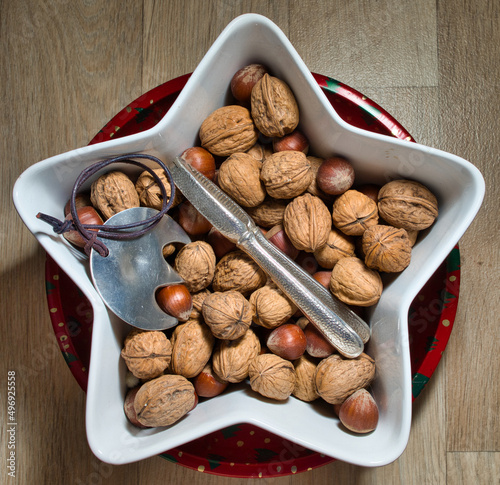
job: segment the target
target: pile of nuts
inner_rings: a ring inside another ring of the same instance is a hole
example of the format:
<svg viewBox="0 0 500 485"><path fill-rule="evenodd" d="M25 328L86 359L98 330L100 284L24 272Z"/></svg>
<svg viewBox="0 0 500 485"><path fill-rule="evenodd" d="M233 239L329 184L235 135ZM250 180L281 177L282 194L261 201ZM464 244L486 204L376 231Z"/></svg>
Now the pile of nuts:
<svg viewBox="0 0 500 485"><path fill-rule="evenodd" d="M281 401L291 396L309 402L320 398L329 403L346 428L359 434L374 431L378 421L378 406L367 389L375 376L375 361L365 353L354 359L348 359L338 354L322 335L266 275L254 261L216 230L181 194L177 193L171 215L191 237L192 243L182 246L172 244L164 248L164 256L184 280L184 284L162 288L157 295L158 305L181 322L175 329L163 332L132 330L125 340L122 355L129 371L125 411L130 421L138 427L169 426L197 406L198 398L208 399L220 394L230 385L248 380L251 389L266 398ZM438 213L436 197L417 181L393 180L382 186L368 185L356 186L353 164L344 157L335 155L325 159L310 153L309 140L299 129L299 108L293 93L286 83L270 74L265 66L252 64L237 72L230 83L235 103L218 109L206 118L199 130L200 146L187 148L182 155L186 161L214 182L247 211L271 242L310 273L336 297L359 313L379 300L383 287L382 273L402 272L409 264L418 232L432 225ZM77 199L79 215L100 224L116 212L141 205L161 209L161 193L155 180L145 171L135 181L123 173L115 171L102 176L92 184L90 198L83 195ZM77 245L77 234L68 234L67 238ZM164 183L169 196L169 183Z"/></svg>

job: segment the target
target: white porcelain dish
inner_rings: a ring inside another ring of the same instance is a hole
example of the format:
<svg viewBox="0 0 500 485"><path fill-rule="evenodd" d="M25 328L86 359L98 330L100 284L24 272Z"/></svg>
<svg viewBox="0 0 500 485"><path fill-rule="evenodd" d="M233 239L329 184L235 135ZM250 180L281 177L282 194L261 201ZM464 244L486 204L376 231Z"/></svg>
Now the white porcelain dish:
<svg viewBox="0 0 500 485"><path fill-rule="evenodd" d="M86 413L87 438L91 448L100 460L114 464L123 464L147 458L227 426L243 422L251 423L306 447L347 462L364 466L381 466L396 460L406 448L410 429L412 404L407 318L409 306L416 294L452 249L474 218L481 204L484 193L483 177L472 164L456 156L431 148L354 128L340 119L291 44L279 28L265 17L248 13L237 18L228 25L209 50L164 118L150 130L123 138L74 150L42 161L30 167L17 179L13 194L15 205L23 221L44 248L81 289L93 306L94 318ZM128 153L149 153L165 160L196 144L198 130L206 115L230 101L229 81L239 67L257 61L268 66L274 75L285 80L296 94L301 114L301 126L318 156L343 155L353 161L359 181L382 183L394 178L412 178L428 186L438 197L440 213L436 222L415 247L410 266L401 274L387 282L382 297L371 313L372 338L367 350L377 361L377 375L372 389L380 408L380 421L377 429L369 435L356 435L345 432L331 412L292 398L282 404L256 397L245 385L202 403L179 422L167 429L138 430L130 425L123 412L125 366L120 357L122 341L130 328L107 311L90 280L87 260L74 250L45 223L35 217L38 212L60 217L75 180L83 168L101 159Z"/></svg>

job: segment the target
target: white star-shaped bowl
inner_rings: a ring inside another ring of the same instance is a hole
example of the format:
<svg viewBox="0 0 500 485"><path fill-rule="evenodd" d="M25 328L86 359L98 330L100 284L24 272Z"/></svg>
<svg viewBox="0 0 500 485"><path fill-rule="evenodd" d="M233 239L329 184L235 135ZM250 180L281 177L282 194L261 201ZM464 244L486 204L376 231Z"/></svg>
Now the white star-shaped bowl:
<svg viewBox="0 0 500 485"><path fill-rule="evenodd" d="M431 148L354 128L343 121L336 113L300 57L280 29L265 17L248 13L233 20L213 44L164 118L150 130L112 141L85 147L50 158L33 165L20 176L14 188L14 202L23 221L50 255L81 289L93 306L94 318L86 413L87 438L91 448L100 460L114 464L123 464L147 458L227 426L244 422L250 423L311 449L350 463L366 466L381 466L396 460L406 447L410 429L412 404L410 363L407 319L409 306L416 294L450 252L476 215L484 194L484 179L474 166L459 157ZM440 216L414 247L411 265L400 274L387 280L381 299L369 315L373 335L366 350L377 361L377 371L372 390L380 409L379 425L375 431L366 435L355 435L345 431L328 406L312 405L291 397L285 402L274 402L257 396L245 385L237 386L228 392L200 404L172 427L143 430L135 428L127 421L123 411L126 367L120 356L123 340L131 328L108 311L91 283L88 261L35 216L40 212L62 218L62 212L76 178L87 165L109 157L131 153L148 153L166 160L179 155L186 148L197 144L199 127L208 114L231 101L229 85L233 74L241 67L255 61L267 65L273 74L287 82L296 96L300 111L300 127L309 139L315 155L322 157L338 154L346 156L354 165L358 182L384 183L394 178L410 178L423 183L438 197Z"/></svg>

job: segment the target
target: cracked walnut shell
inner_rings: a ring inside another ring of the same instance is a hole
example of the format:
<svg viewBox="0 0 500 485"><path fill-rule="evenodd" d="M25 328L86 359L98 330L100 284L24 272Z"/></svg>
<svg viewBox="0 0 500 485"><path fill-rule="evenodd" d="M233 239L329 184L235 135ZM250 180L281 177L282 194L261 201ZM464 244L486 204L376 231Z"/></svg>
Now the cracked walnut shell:
<svg viewBox="0 0 500 485"><path fill-rule="evenodd" d="M215 341L209 327L204 323L197 320L189 320L185 323L177 326L174 331L171 338L172 346L172 357L169 370L175 374L181 375L187 378L192 378L199 374L209 360L211 356Z"/></svg>
<svg viewBox="0 0 500 485"><path fill-rule="evenodd" d="M200 128L199 135L202 147L217 156L228 156L237 152L244 152L252 147L258 141L258 134L248 109L238 105L222 106L210 114L203 122Z"/></svg>
<svg viewBox="0 0 500 485"><path fill-rule="evenodd" d="M177 375L163 375L142 385L135 396L134 403L134 408L139 422L144 426L151 427L168 426L174 423L180 419L192 409L196 403L196 398L194 386L184 377Z"/></svg>
<svg viewBox="0 0 500 485"><path fill-rule="evenodd" d="M331 215L323 201L319 198L307 193L292 200L287 206L284 213L283 226L286 233L292 243L297 249L309 252L313 252L326 244L332 225Z"/></svg>
<svg viewBox="0 0 500 485"><path fill-rule="evenodd" d="M372 225L378 224L378 215L377 204L371 198L360 192L350 189L336 199L333 205L332 214L333 224L345 234L353 236L362 235L365 230Z"/></svg>
<svg viewBox="0 0 500 485"><path fill-rule="evenodd" d="M362 250L365 257L365 263L368 267L382 272L386 272L390 273L403 271L410 263L411 257L411 242L406 230L390 226L380 225L375 225L367 229L362 236Z"/></svg>
<svg viewBox="0 0 500 485"><path fill-rule="evenodd" d="M253 308L247 299L240 293L236 291L231 290L226 292L216 292L212 293L205 298L202 308L202 312L205 323L209 326L214 336L219 339L226 340L234 340L245 334L252 322Z"/></svg>
<svg viewBox="0 0 500 485"><path fill-rule="evenodd" d="M124 173L119 171L112 171L101 176L92 183L90 196L92 204L95 208L99 210L105 219L109 219L113 215L126 209L140 206L140 201L134 184L130 178Z"/></svg>
<svg viewBox="0 0 500 485"><path fill-rule="evenodd" d="M131 373L136 377L140 379L151 379L161 375L168 366L171 360L172 348L171 343L163 332L157 331L145 331L133 330L125 339L124 346L121 351L121 355Z"/></svg>
<svg viewBox="0 0 500 485"><path fill-rule="evenodd" d="M304 153L297 151L283 151L274 153L267 158L262 164L260 176L265 186L265 189L270 196L277 199L291 199L305 192L312 180L313 176L310 164Z"/></svg>
<svg viewBox="0 0 500 485"><path fill-rule="evenodd" d="M271 353L266 354L262 354L253 359L250 364L248 373L251 389L268 398L278 400L286 400L292 393L295 387L296 379L296 375L294 367L291 362Z"/></svg>
<svg viewBox="0 0 500 485"><path fill-rule="evenodd" d="M349 396L359 389L367 387L372 381L375 375L375 362L371 357L363 352L359 357L352 359L344 359L339 354L334 354L324 359L318 364L315 375L315 383L317 394L330 404L341 404Z"/></svg>
<svg viewBox="0 0 500 485"><path fill-rule="evenodd" d="M438 215L438 205L437 200L433 193L425 186L417 182L409 180L395 180L386 184L380 189L378 199L378 205L380 216L392 226L409 230L422 230L432 225Z"/></svg>
<svg viewBox="0 0 500 485"><path fill-rule="evenodd" d="M248 370L250 363L261 351L261 345L259 339L252 329L248 329L246 333L238 339L234 340L219 340L213 354L212 361L212 366L213 370L220 379L225 382L237 383L245 380L248 376Z"/></svg>
<svg viewBox="0 0 500 485"><path fill-rule="evenodd" d="M292 132L297 126L299 121L299 109L294 95L287 83L266 73L255 85L252 90L251 99L251 109L252 117L259 131L267 137L282 137L287 134Z"/></svg>
<svg viewBox="0 0 500 485"><path fill-rule="evenodd" d="M382 292L383 286L381 278L378 272L367 267L363 261L356 257L348 257L340 259L333 269L330 278L330 291L340 300L349 305L364 306L371 306L378 302Z"/></svg>
<svg viewBox="0 0 500 485"><path fill-rule="evenodd" d="M218 181L219 187L237 202L244 207L254 207L262 203L266 196L266 191L263 183L260 178L262 163L258 161L252 156L246 153L234 153L223 162L219 168Z"/></svg>
<svg viewBox="0 0 500 485"><path fill-rule="evenodd" d="M203 241L195 241L185 245L178 253L174 261L174 269L183 279L187 288L192 293L198 292L208 287L212 282L215 273L216 257L212 247L207 243Z"/></svg>
<svg viewBox="0 0 500 485"><path fill-rule="evenodd" d="M265 284L267 280L267 276L264 272L253 259L241 250L235 250L223 256L217 264L215 268L215 273L212 284L213 290L220 292L232 290L238 291L245 296L249 294Z"/></svg>

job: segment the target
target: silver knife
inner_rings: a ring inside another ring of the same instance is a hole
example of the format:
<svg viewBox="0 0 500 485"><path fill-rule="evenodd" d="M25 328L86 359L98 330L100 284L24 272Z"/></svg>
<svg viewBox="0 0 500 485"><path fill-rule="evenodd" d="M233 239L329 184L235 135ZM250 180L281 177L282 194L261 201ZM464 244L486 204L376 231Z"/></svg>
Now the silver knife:
<svg viewBox="0 0 500 485"><path fill-rule="evenodd" d="M320 331L338 352L348 358L355 358L361 354L370 336L370 329L366 323L348 307L333 297L330 292L265 238L261 231L247 213L226 194L207 178L191 166L182 157L176 157L167 164L177 187L198 211L218 230L252 258Z"/></svg>

